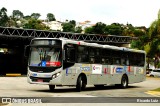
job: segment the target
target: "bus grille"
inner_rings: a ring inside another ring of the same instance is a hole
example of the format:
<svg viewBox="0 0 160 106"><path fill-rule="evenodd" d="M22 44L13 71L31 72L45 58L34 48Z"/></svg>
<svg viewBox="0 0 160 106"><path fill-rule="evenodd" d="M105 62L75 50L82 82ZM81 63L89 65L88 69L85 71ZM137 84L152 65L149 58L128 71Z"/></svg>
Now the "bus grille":
<svg viewBox="0 0 160 106"><path fill-rule="evenodd" d="M34 82L49 82L52 78L53 77L48 78L36 77L34 77L30 76L30 79Z"/></svg>

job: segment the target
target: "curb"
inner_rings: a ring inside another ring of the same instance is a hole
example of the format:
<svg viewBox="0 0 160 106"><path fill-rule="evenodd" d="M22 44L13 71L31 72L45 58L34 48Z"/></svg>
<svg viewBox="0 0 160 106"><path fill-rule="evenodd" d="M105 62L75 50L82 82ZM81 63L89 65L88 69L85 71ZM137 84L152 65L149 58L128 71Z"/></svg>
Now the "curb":
<svg viewBox="0 0 160 106"><path fill-rule="evenodd" d="M11 103L0 103L0 106L12 106Z"/></svg>
<svg viewBox="0 0 160 106"><path fill-rule="evenodd" d="M160 97L160 92L156 91L149 91L145 92L145 93L158 97Z"/></svg>

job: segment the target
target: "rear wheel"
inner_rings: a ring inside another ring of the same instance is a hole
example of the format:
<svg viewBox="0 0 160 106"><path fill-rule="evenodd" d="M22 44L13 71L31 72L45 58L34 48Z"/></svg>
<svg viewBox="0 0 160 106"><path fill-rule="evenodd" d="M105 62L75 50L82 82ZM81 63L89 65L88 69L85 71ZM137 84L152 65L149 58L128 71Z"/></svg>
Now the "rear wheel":
<svg viewBox="0 0 160 106"><path fill-rule="evenodd" d="M150 75L150 77L154 77L154 75Z"/></svg>
<svg viewBox="0 0 160 106"><path fill-rule="evenodd" d="M55 85L49 85L49 87L50 91L54 91L55 87Z"/></svg>

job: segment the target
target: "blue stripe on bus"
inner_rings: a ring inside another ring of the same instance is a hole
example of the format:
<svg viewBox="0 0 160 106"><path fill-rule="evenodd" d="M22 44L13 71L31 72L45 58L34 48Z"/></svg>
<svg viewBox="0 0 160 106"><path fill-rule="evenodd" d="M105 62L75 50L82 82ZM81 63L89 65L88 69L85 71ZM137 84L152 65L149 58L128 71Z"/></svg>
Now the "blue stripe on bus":
<svg viewBox="0 0 160 106"><path fill-rule="evenodd" d="M68 68L66 68L66 75L68 75Z"/></svg>

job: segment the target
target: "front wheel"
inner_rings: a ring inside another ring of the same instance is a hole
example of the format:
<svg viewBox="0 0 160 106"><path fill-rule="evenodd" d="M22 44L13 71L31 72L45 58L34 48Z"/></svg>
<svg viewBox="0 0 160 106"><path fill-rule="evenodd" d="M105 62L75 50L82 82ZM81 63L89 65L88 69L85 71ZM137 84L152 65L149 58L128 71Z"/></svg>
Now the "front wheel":
<svg viewBox="0 0 160 106"><path fill-rule="evenodd" d="M86 83L85 79L81 76L79 76L77 80L76 89L79 93L80 91L85 89L86 87Z"/></svg>
<svg viewBox="0 0 160 106"><path fill-rule="evenodd" d="M121 88L127 88L128 86L128 79L126 75L123 75L121 81Z"/></svg>
<svg viewBox="0 0 160 106"><path fill-rule="evenodd" d="M54 91L55 87L55 85L49 85L49 87L50 91Z"/></svg>

